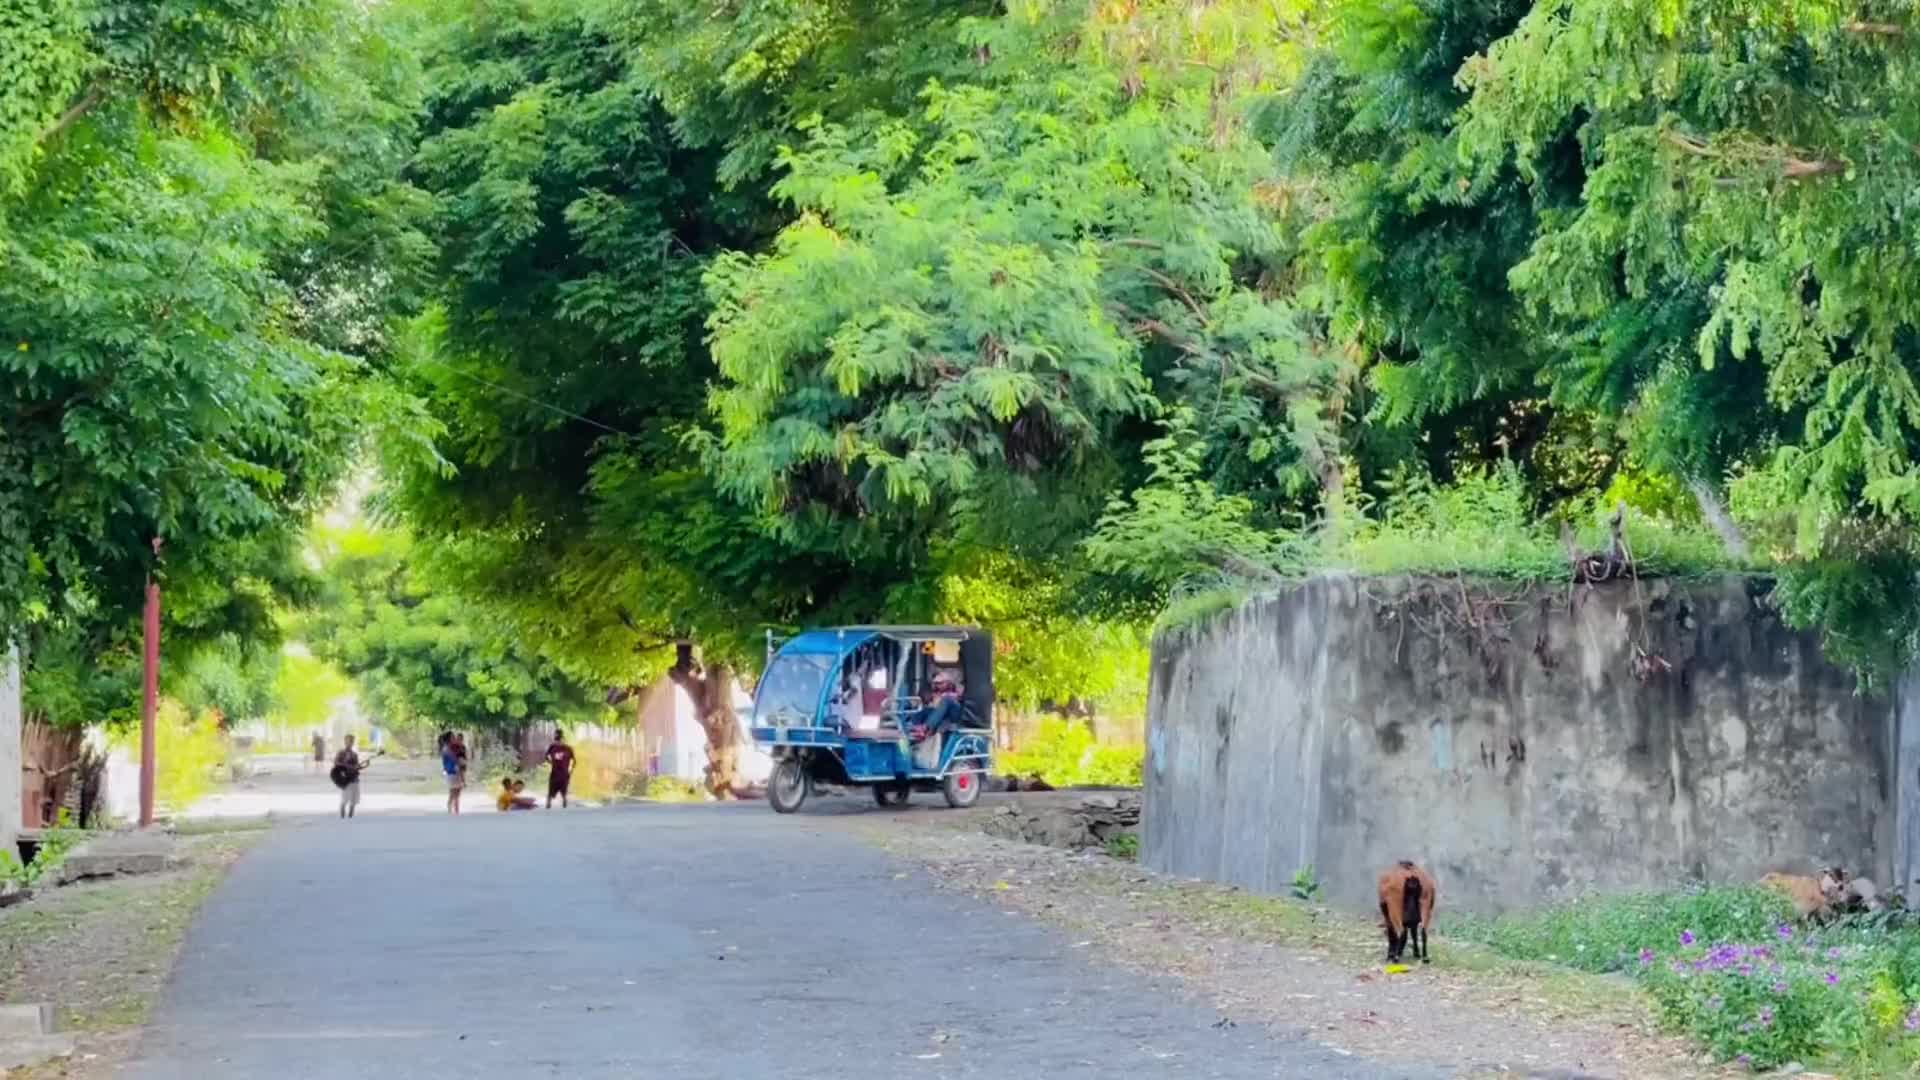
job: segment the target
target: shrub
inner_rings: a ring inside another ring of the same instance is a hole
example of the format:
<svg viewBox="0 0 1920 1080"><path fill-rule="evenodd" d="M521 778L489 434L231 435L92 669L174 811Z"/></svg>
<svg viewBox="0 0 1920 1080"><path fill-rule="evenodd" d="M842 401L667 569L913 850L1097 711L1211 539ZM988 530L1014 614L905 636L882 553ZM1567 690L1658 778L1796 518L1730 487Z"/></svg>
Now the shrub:
<svg viewBox="0 0 1920 1080"><path fill-rule="evenodd" d="M1119 833L1106 840L1105 848L1108 855L1114 858L1129 861L1137 860L1140 846L1140 836L1135 833Z"/></svg>
<svg viewBox="0 0 1920 1080"><path fill-rule="evenodd" d="M1308 864L1297 870L1293 876L1290 888L1291 895L1296 900L1304 902L1314 902L1318 897L1322 887L1313 864Z"/></svg>
<svg viewBox="0 0 1920 1080"><path fill-rule="evenodd" d="M1674 948L1684 933L1708 941L1759 940L1791 913L1783 898L1756 887L1700 887L1669 893L1643 893L1579 899L1537 911L1489 920L1464 919L1459 932L1514 957L1555 962L1590 972L1635 971L1641 951L1650 947L1659 952L1662 941Z"/></svg>
<svg viewBox="0 0 1920 1080"><path fill-rule="evenodd" d="M184 811L212 791L216 784L216 772L227 760L229 751L226 737L210 712L195 718L178 702L168 699L161 702L155 725L156 763L156 801L175 813ZM118 739L129 743L137 759L139 731L137 727L119 735Z"/></svg>
<svg viewBox="0 0 1920 1080"><path fill-rule="evenodd" d="M1054 787L1085 786L1139 786L1143 781L1144 749L1136 746L1101 745L1084 722L1054 718L1042 721L1038 734L1025 745L998 755L997 768L1001 774L1020 777L1037 776Z"/></svg>
<svg viewBox="0 0 1920 1080"><path fill-rule="evenodd" d="M1790 924L1785 899L1754 887L1733 887L1579 900L1522 916L1460 921L1458 932L1510 956L1555 962L1589 971L1620 971L1639 979L1669 1023L1700 1041L1717 1057L1763 1070L1791 1062L1827 1061L1874 1075L1920 1062L1920 930L1859 921L1811 931Z"/></svg>

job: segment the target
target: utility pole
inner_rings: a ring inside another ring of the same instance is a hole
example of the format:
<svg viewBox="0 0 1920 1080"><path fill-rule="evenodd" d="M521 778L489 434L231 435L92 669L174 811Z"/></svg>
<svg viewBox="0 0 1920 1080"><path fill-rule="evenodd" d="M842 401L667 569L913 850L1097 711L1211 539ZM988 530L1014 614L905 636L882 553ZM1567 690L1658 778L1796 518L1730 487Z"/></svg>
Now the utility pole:
<svg viewBox="0 0 1920 1080"><path fill-rule="evenodd" d="M157 719L161 601L160 588L156 574L163 541L157 536L152 542L156 563L155 571L150 573L147 586L144 633L144 665L139 804L139 825L143 828L153 825L156 775L156 727Z"/></svg>

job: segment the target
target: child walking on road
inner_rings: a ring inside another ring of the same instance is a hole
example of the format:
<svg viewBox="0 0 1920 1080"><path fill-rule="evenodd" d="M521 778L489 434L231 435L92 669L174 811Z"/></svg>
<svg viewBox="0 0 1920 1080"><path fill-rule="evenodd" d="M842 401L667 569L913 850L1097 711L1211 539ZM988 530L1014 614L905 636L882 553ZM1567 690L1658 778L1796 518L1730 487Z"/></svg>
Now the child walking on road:
<svg viewBox="0 0 1920 1080"><path fill-rule="evenodd" d="M351 733L344 737L344 746L335 758L331 776L341 794L339 815L343 820L354 817L360 798L359 775L365 764L354 749L355 738Z"/></svg>

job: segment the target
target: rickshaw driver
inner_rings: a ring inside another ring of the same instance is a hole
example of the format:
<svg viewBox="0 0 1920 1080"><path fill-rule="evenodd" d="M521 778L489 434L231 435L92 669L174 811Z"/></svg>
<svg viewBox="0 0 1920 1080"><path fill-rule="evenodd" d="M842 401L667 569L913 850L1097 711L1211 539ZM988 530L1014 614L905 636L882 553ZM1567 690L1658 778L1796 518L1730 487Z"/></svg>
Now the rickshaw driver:
<svg viewBox="0 0 1920 1080"><path fill-rule="evenodd" d="M961 685L949 670L941 669L934 676L932 682L932 702L924 706L916 720L925 727L930 735L960 721L964 712Z"/></svg>

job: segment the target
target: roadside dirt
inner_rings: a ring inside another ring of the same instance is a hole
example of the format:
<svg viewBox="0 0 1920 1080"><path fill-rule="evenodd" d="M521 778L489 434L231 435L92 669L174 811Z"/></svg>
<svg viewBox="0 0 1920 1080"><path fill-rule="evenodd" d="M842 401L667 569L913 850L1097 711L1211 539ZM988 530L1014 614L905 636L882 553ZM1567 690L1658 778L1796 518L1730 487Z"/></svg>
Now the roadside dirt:
<svg viewBox="0 0 1920 1080"><path fill-rule="evenodd" d="M924 864L943 886L1052 923L1110 962L1149 972L1172 974L1235 1023L1252 1022L1309 1032L1324 1045L1377 1060L1443 1066L1462 1076L1602 1077L1629 1080L1743 1075L1710 1064L1683 1040L1661 1032L1646 1001L1630 982L1512 961L1446 938L1443 911L1433 943L1434 962L1398 976L1383 972L1381 933L1368 922L1295 901L1255 895L1234 888L1168 878L1096 852L1076 853L991 838L972 831L970 823L986 807L966 815L914 812L844 818L894 854Z"/></svg>
<svg viewBox="0 0 1920 1080"><path fill-rule="evenodd" d="M73 1057L9 1074L39 1080L85 1080L109 1076L128 1052L168 979L182 939L200 905L236 859L263 833L256 830L180 838L176 851L186 865L164 873L80 883L44 891L25 904L0 911L0 1001L7 1003L51 1002L55 1005L61 1030L79 1036Z"/></svg>

